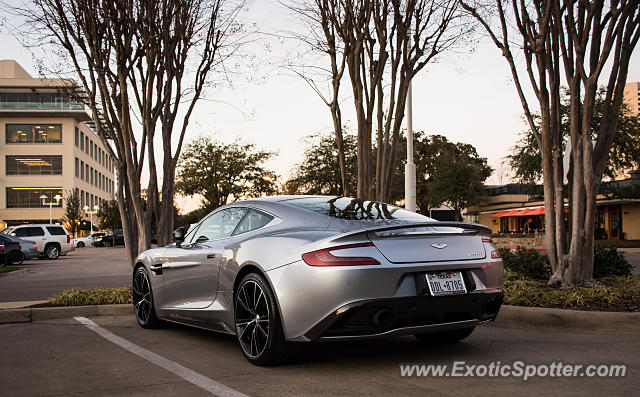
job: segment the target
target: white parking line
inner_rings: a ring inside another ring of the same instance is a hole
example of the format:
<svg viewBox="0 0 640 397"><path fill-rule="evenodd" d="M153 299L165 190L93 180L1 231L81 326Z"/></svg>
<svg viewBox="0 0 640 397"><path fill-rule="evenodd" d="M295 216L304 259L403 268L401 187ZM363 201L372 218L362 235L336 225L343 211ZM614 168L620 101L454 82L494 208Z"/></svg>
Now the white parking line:
<svg viewBox="0 0 640 397"><path fill-rule="evenodd" d="M74 319L104 338L136 355L156 365L169 371L191 383L207 391L220 397L248 397L247 395L230 388L192 370L152 352L124 339L105 329L85 317L74 317Z"/></svg>

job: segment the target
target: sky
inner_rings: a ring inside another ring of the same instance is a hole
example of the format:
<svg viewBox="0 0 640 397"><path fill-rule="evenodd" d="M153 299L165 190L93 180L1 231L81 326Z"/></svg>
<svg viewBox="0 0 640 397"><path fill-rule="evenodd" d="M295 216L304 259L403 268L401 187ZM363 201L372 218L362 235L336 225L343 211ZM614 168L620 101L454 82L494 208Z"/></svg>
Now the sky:
<svg viewBox="0 0 640 397"><path fill-rule="evenodd" d="M230 68L241 72L231 76L232 84L221 83L207 93L196 107L185 139L186 143L202 135L211 135L220 140L229 142L239 138L255 143L258 147L276 151L277 155L265 165L274 169L285 180L297 163L301 161L305 147L302 141L307 135L332 131L332 120L328 108L300 77L278 66L286 55L295 51L295 42L273 38L278 34L300 26L291 12L272 0L257 0L240 16L254 32L248 39L252 41L241 50L248 56L233 60ZM413 79L413 130L443 135L452 141L472 144L497 172L486 182L493 184L508 183L508 171L499 166L526 127L522 117L522 108L512 81L508 65L492 42L481 38L479 43L460 49L457 53L426 67ZM2 32L0 36L0 59L15 59L34 77L38 76L32 56L10 33ZM344 122L355 129L355 123L350 86L346 80L342 88L342 105ZM640 56L637 48L632 59L627 81L640 81ZM184 212L198 207L196 201L179 198L177 204Z"/></svg>

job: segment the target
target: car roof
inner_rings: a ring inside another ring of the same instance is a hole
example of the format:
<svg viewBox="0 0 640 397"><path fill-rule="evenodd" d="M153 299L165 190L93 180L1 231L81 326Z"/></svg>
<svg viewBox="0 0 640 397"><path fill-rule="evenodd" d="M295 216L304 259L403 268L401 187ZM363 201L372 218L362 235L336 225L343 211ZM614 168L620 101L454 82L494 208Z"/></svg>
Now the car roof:
<svg viewBox="0 0 640 397"><path fill-rule="evenodd" d="M337 196L313 195L277 195L275 196L268 196L248 199L246 200L240 200L235 203L239 203L249 201L278 202L297 199L304 198L319 198L323 197L330 198Z"/></svg>
<svg viewBox="0 0 640 397"><path fill-rule="evenodd" d="M43 227L50 226L58 226L63 227L63 225L57 224L21 224L23 225L11 226L14 227L24 227L41 226L45 226Z"/></svg>

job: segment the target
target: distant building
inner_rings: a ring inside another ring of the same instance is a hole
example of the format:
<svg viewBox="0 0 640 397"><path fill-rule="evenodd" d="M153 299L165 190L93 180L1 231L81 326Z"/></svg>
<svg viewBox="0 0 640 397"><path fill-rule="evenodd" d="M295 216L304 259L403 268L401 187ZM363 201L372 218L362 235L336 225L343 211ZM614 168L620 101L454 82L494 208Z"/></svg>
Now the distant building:
<svg viewBox="0 0 640 397"><path fill-rule="evenodd" d="M491 228L494 235L544 235L544 212L543 189L541 185L508 184L500 186L487 186L485 190L486 195L479 206L469 208L465 214L467 218ZM630 178L623 180L603 183L597 198L596 207L596 217L594 226L596 239L603 240L640 240L640 171L632 171Z"/></svg>
<svg viewBox="0 0 640 397"><path fill-rule="evenodd" d="M640 82L631 82L625 84L623 100L629 109L632 115L637 117L640 113Z"/></svg>
<svg viewBox="0 0 640 397"><path fill-rule="evenodd" d="M69 95L63 94L62 89L69 80L33 78L14 60L0 60L0 130L2 134L0 148L0 227L28 223L49 223L49 205L43 205L42 195L47 196L46 202L53 202L52 217L54 222L61 223L64 213L64 199L57 203L54 196L65 196L67 191L74 189L80 194L81 206L93 207L113 198L115 188L114 165L100 139L86 123L91 119L83 104L74 102Z"/></svg>

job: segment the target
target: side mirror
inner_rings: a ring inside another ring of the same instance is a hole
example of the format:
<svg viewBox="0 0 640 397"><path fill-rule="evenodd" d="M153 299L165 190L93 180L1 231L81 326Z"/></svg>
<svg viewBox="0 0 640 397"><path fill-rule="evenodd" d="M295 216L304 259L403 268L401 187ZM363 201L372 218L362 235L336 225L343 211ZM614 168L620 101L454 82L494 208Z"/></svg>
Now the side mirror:
<svg viewBox="0 0 640 397"><path fill-rule="evenodd" d="M176 244L176 247L180 247L185 238L185 229L184 227L180 227L173 231L173 240Z"/></svg>

